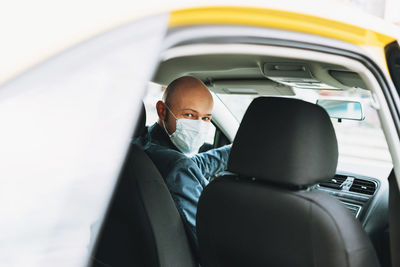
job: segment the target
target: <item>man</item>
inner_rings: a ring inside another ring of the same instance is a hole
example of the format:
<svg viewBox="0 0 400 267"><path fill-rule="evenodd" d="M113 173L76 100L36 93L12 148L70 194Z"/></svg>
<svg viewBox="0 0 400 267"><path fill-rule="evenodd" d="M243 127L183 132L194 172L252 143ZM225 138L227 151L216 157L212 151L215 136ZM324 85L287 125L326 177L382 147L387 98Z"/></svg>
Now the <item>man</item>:
<svg viewBox="0 0 400 267"><path fill-rule="evenodd" d="M197 241L195 224L196 220L197 203L202 192L209 182L209 178L214 176L226 169L230 146L210 150L206 152L195 154L203 143L211 123L213 103L213 99L207 87L197 78L186 76L174 80L166 89L163 96L163 101L158 101L156 105L157 113L159 118L157 123L148 128L147 134L134 141L143 148L153 161L163 177L170 191L176 206L183 220L195 251L197 251Z"/></svg>

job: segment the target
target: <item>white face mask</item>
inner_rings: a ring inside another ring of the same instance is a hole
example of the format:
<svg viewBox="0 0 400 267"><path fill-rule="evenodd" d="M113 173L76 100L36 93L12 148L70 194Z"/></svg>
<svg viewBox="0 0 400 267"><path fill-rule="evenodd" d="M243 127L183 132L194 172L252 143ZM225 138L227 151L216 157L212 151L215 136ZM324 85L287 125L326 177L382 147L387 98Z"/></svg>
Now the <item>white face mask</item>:
<svg viewBox="0 0 400 267"><path fill-rule="evenodd" d="M186 119L184 118L176 119L175 115L167 108L174 117L175 117L176 121L176 131L170 135L167 130L165 126L165 122L163 121L164 128L169 136L171 141L182 153L187 154L192 154L197 152L200 147L204 142L209 132L210 126L210 122L200 120Z"/></svg>

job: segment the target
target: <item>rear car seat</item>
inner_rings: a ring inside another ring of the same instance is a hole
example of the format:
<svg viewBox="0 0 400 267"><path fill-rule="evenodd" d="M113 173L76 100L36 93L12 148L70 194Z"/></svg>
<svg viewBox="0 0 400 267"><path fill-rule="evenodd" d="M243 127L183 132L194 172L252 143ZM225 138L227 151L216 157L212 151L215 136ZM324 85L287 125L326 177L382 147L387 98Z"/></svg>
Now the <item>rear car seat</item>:
<svg viewBox="0 0 400 267"><path fill-rule="evenodd" d="M132 143L115 191L93 254L92 266L195 266L194 258L185 231L184 226L167 187L156 167L148 156L137 146ZM143 105L142 113L135 131L134 138L146 132L145 123L145 113Z"/></svg>

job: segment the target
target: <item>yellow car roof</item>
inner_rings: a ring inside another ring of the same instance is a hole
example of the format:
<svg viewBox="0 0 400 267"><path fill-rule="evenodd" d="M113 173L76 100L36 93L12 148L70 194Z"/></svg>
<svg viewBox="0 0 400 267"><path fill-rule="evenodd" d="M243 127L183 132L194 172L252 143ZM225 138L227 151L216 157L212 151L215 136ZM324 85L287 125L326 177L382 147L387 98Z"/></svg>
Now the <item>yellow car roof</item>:
<svg viewBox="0 0 400 267"><path fill-rule="evenodd" d="M289 11L272 9L249 7L228 6L224 7L220 6L213 6L211 7L202 7L183 9L172 12L169 23L170 27L194 25L213 25L217 24L228 25L239 25L265 27L311 34L340 40L362 46L372 46L383 47L397 39L392 36L372 30L334 20L321 17Z"/></svg>

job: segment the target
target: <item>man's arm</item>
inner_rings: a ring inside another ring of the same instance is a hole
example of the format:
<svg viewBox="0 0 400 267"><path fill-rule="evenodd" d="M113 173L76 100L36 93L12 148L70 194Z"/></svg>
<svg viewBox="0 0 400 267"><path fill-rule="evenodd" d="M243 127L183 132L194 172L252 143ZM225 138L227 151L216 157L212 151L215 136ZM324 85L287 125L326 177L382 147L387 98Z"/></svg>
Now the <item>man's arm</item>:
<svg viewBox="0 0 400 267"><path fill-rule="evenodd" d="M227 145L222 147L214 149L209 150L205 152L199 153L190 158L196 163L196 164L200 170L204 177L208 179L226 170L229 154L232 145Z"/></svg>

